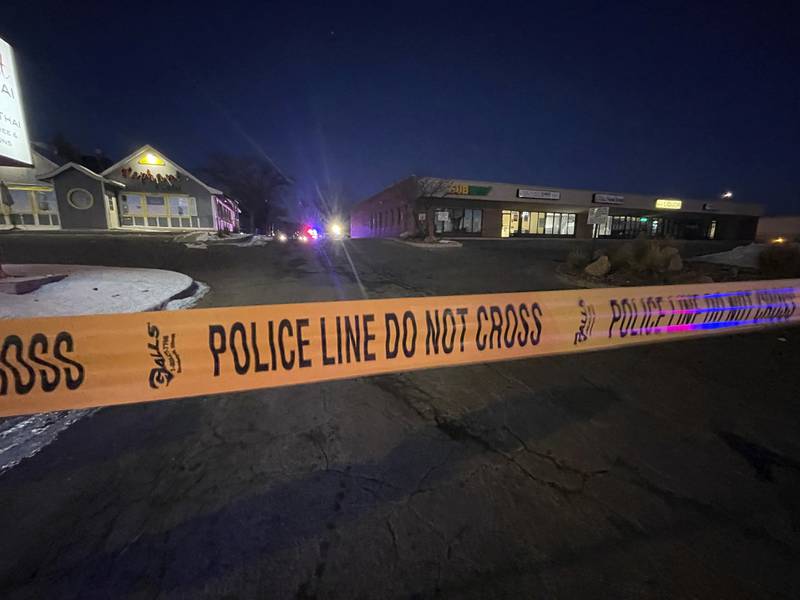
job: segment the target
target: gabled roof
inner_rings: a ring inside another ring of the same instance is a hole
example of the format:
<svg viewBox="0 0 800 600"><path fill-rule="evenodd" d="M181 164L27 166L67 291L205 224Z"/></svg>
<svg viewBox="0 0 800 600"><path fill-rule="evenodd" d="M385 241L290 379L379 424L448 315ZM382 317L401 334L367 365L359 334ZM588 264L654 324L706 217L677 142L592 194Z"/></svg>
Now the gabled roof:
<svg viewBox="0 0 800 600"><path fill-rule="evenodd" d="M69 162L54 170L40 176L40 179L52 179L62 173L70 169L74 169L91 178L103 182L122 187L124 188L125 184L104 177L96 173L90 169L84 166L74 162Z"/></svg>
<svg viewBox="0 0 800 600"><path fill-rule="evenodd" d="M151 146L146 144L102 172L102 176L106 176L114 171L137 156L147 152L152 152L165 158L163 153ZM191 179L206 189L209 193L217 195L223 194L223 192L204 183L185 169L169 158L169 162Z"/></svg>

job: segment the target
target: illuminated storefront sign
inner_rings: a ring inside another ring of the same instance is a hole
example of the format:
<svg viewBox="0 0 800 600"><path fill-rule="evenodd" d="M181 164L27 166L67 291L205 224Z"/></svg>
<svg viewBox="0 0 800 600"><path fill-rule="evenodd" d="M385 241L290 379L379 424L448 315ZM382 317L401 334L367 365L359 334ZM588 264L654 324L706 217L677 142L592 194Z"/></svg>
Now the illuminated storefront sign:
<svg viewBox="0 0 800 600"><path fill-rule="evenodd" d="M181 176L178 172L165 174L157 173L152 173L149 169L145 171L135 171L129 167L121 169L120 173L123 178L153 183L157 186L162 185L172 188L179 188L181 180Z"/></svg>
<svg viewBox="0 0 800 600"><path fill-rule="evenodd" d="M458 183L449 185L448 190L448 194L461 195L484 196L488 195L491 190L491 186L477 186Z"/></svg>
<svg viewBox="0 0 800 600"><path fill-rule="evenodd" d="M517 192L517 197L520 198L538 199L545 200L560 200L560 192L556 191L542 190L518 189Z"/></svg>
<svg viewBox="0 0 800 600"><path fill-rule="evenodd" d="M147 152L139 159L138 164L154 166L165 166L166 162L162 158L151 152Z"/></svg>
<svg viewBox="0 0 800 600"><path fill-rule="evenodd" d="M620 205L624 203L624 196L620 195L609 194L603 193L595 193L593 196L593 203L616 205Z"/></svg>
<svg viewBox="0 0 800 600"><path fill-rule="evenodd" d="M682 207L682 200L678 199L660 198L655 200L655 208L659 209L676 210L680 210Z"/></svg>
<svg viewBox="0 0 800 600"><path fill-rule="evenodd" d="M32 159L27 129L24 116L23 106L12 49L8 43L0 38L0 164L8 164L22 166L32 166Z"/></svg>

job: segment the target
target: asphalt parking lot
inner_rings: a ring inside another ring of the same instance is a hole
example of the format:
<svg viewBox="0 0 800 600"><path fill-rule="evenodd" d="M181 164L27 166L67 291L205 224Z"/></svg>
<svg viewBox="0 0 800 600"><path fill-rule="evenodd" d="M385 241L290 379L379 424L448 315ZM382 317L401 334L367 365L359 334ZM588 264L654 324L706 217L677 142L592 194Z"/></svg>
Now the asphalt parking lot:
<svg viewBox="0 0 800 600"><path fill-rule="evenodd" d="M0 524L5 542L0 550L0 594L7 598L239 598L532 598L793 598L800 592L800 462L798 388L800 330L795 328L593 353L423 371L279 389L103 409L75 423L38 454L0 475ZM36 236L4 235L0 247L8 262L67 262L157 267L181 271L212 286L200 306L554 289L565 287L553 268L566 254L564 247L526 242L466 242L462 248L426 250L387 240L190 249L158 237Z"/></svg>

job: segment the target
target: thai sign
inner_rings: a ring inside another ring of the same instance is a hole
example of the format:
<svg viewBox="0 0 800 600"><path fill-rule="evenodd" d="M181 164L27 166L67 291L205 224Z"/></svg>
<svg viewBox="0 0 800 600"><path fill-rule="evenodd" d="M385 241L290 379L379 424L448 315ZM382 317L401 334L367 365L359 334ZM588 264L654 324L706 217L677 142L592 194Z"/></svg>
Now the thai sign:
<svg viewBox="0 0 800 600"><path fill-rule="evenodd" d="M23 106L17 71L11 46L0 38L0 165L25 166L32 166L32 159L28 134L24 115Z"/></svg>

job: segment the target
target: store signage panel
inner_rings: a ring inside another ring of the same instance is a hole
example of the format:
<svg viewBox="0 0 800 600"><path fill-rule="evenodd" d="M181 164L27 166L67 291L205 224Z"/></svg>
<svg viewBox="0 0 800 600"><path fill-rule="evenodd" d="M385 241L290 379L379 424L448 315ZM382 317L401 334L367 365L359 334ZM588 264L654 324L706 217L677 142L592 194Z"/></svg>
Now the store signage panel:
<svg viewBox="0 0 800 600"><path fill-rule="evenodd" d="M560 192L556 191L545 190L517 189L517 198L535 199L546 200L560 200Z"/></svg>
<svg viewBox="0 0 800 600"><path fill-rule="evenodd" d="M453 183L448 188L448 194L459 195L484 196L488 195L491 190L491 186L480 186L458 183Z"/></svg>
<svg viewBox="0 0 800 600"><path fill-rule="evenodd" d="M682 200L678 199L664 198L660 198L655 200L655 208L659 209L676 210L680 210L682 207Z"/></svg>
<svg viewBox="0 0 800 600"><path fill-rule="evenodd" d="M605 224L607 219L609 216L609 207L605 206L601 207L594 207L589 209L587 224L592 225L601 225Z"/></svg>
<svg viewBox="0 0 800 600"><path fill-rule="evenodd" d="M18 78L12 48L8 43L0 38L0 164L9 164L23 166L32 166L32 159L28 134L24 114Z"/></svg>
<svg viewBox="0 0 800 600"><path fill-rule="evenodd" d="M593 202L596 203L601 204L620 205L624 203L624 196L620 195L601 193L595 193L593 196Z"/></svg>

